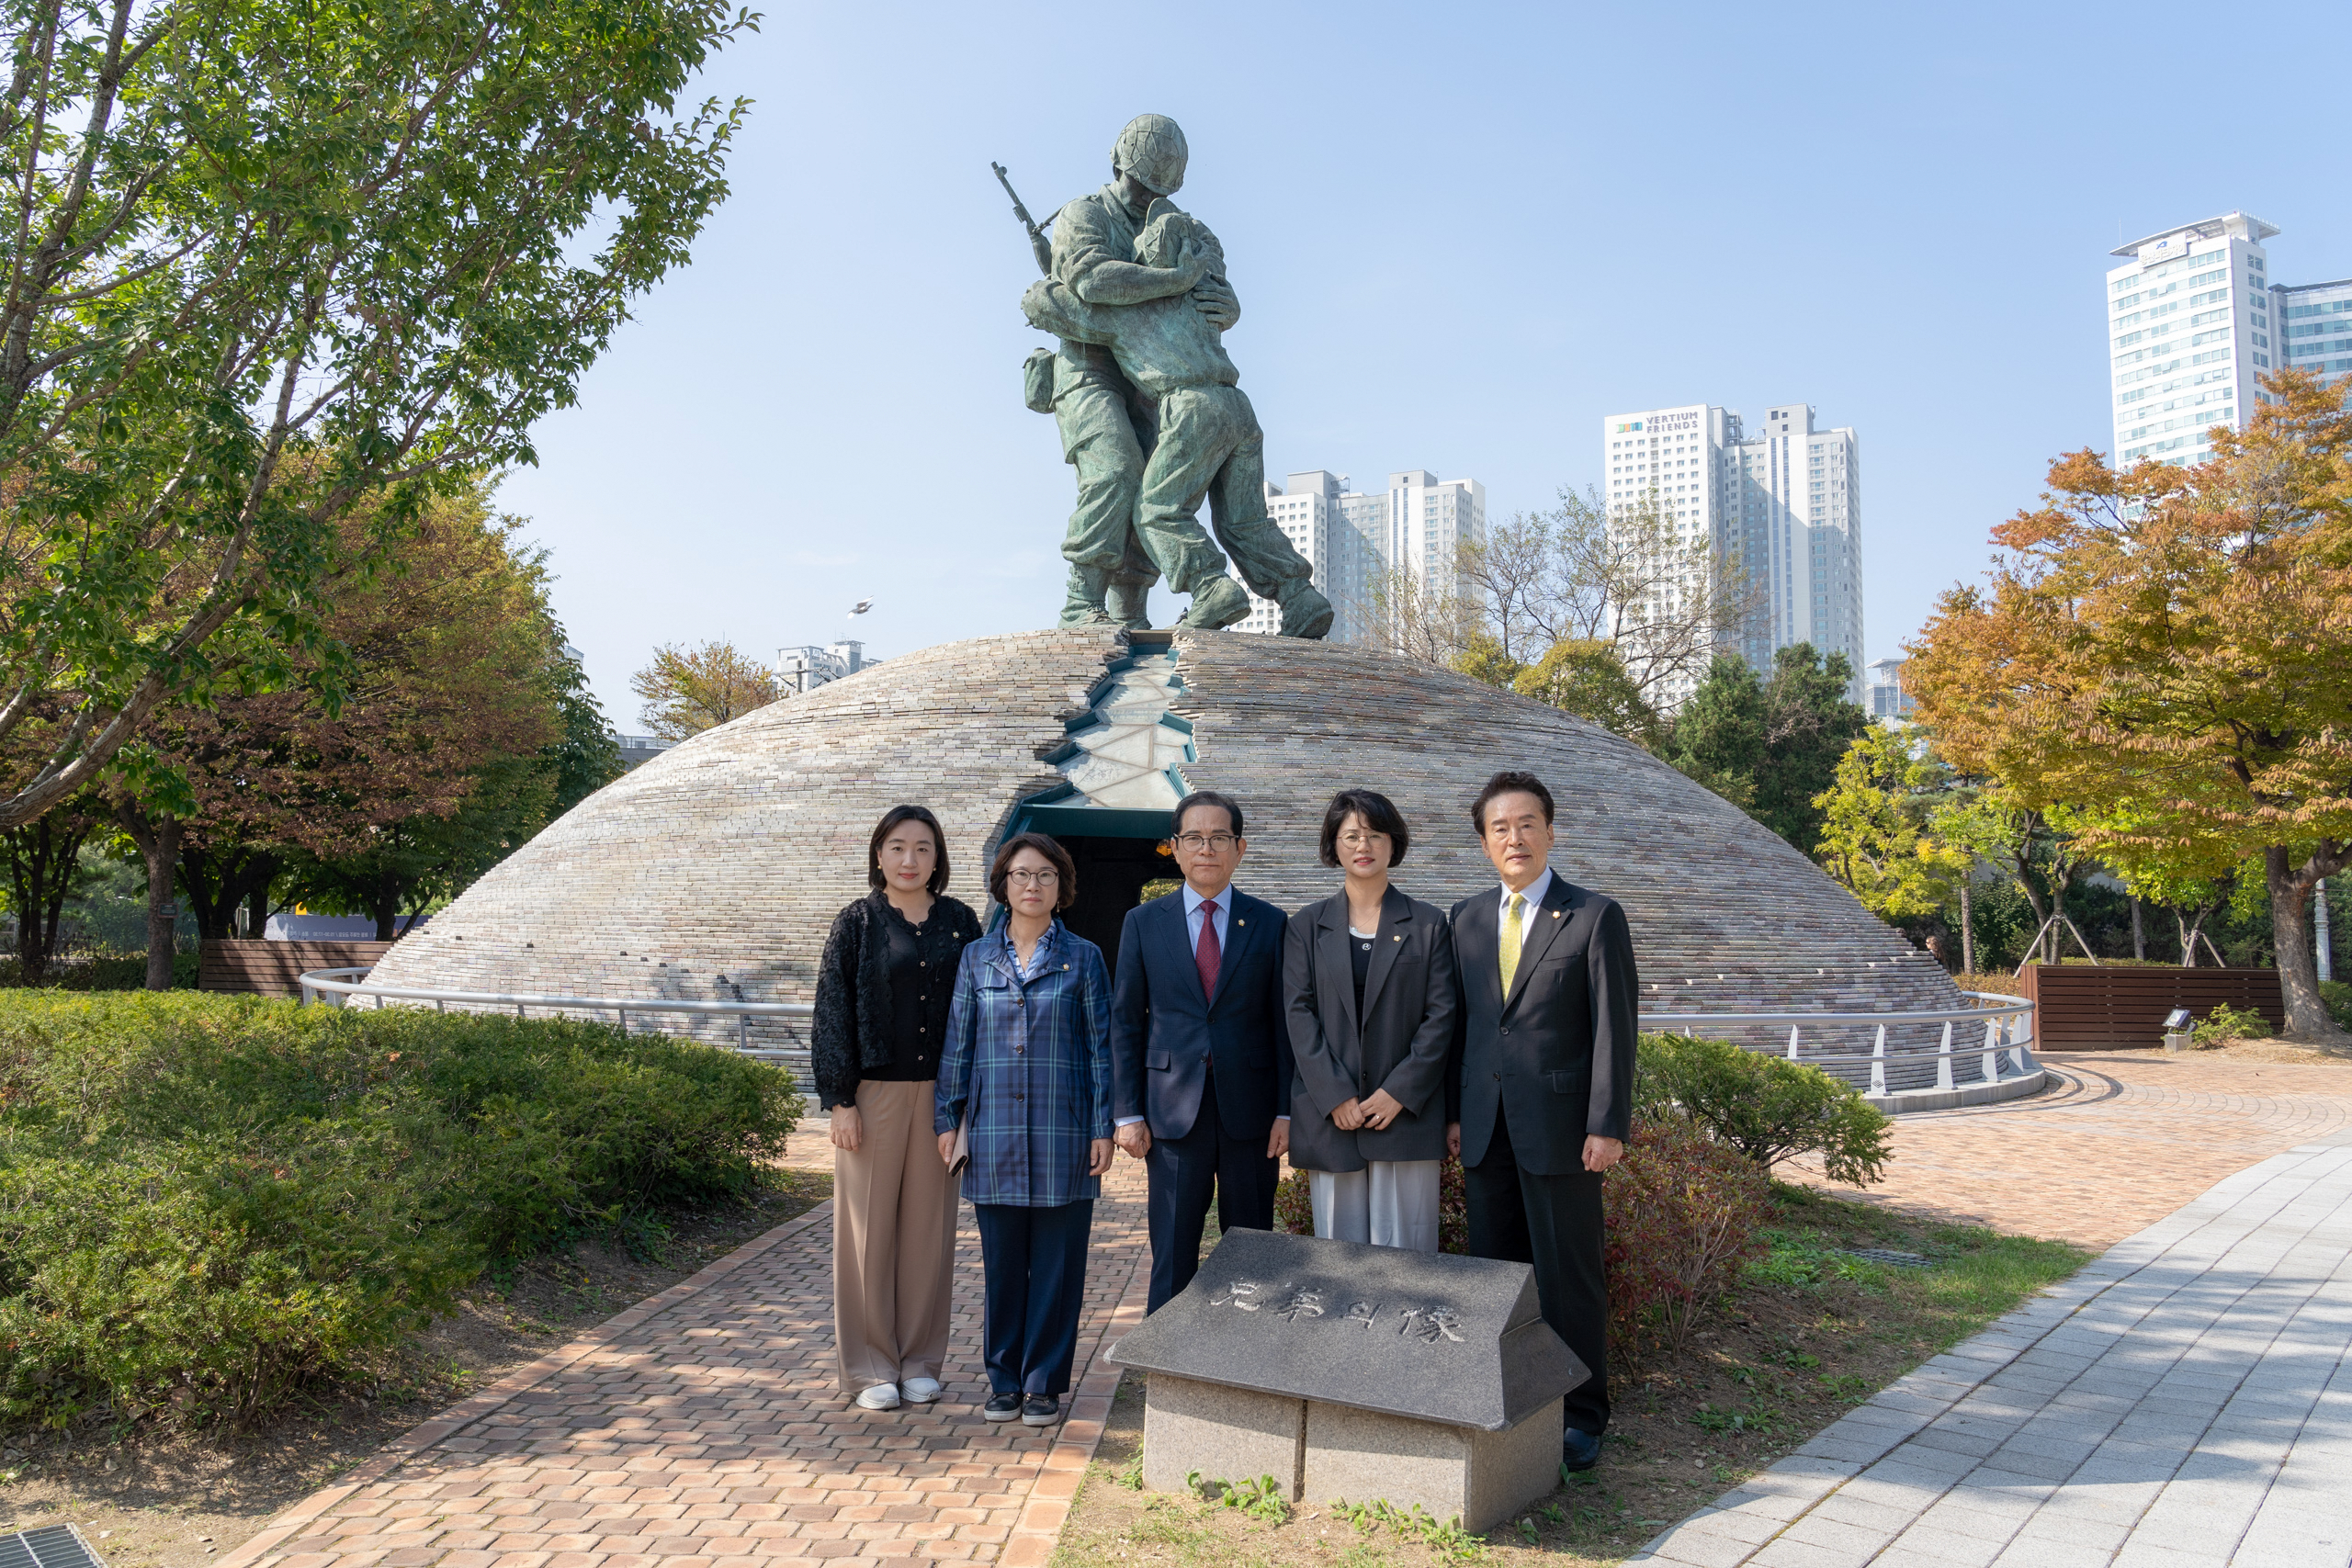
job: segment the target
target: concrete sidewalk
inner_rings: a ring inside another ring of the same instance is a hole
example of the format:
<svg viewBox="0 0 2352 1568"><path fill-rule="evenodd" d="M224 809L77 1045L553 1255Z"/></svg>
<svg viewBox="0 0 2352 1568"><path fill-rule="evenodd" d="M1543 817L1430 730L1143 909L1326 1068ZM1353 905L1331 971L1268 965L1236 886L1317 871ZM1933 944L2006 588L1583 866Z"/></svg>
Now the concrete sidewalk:
<svg viewBox="0 0 2352 1568"><path fill-rule="evenodd" d="M1704 1568L2309 1568L2352 1563L2352 1130L2302 1145L2233 1175L1986 1330L1894 1383L1791 1456L1653 1540L1630 1561Z"/></svg>

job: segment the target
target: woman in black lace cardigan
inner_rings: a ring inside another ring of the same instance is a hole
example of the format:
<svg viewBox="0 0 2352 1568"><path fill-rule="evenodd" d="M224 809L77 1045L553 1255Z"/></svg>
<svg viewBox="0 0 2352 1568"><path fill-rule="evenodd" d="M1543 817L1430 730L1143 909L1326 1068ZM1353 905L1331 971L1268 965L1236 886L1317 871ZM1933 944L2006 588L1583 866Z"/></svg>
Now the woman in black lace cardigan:
<svg viewBox="0 0 2352 1568"><path fill-rule="evenodd" d="M842 1393L865 1409L885 1410L938 1400L948 1339L956 1195L932 1134L933 1096L954 983L963 948L981 934L971 908L944 894L950 870L943 831L929 809L902 804L884 815L869 843L869 895L841 911L820 962L812 1043L812 1076L836 1145L833 1294Z"/></svg>

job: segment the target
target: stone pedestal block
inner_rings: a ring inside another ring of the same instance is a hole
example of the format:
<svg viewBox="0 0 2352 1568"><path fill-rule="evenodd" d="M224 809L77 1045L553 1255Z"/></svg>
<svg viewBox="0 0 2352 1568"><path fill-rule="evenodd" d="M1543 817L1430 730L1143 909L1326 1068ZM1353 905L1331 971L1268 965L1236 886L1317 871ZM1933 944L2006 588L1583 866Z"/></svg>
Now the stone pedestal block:
<svg viewBox="0 0 2352 1568"><path fill-rule="evenodd" d="M1307 1504L1383 1500L1402 1510L1419 1504L1440 1521L1459 1517L1464 1529L1476 1534L1506 1521L1557 1486L1561 1454L1562 1400L1555 1398L1500 1432L1452 1426L1318 1402L1307 1404L1301 1501Z"/></svg>
<svg viewBox="0 0 2352 1568"><path fill-rule="evenodd" d="M1272 1474L1285 1500L1297 1500L1304 1459L1306 1407L1303 1400L1156 1372L1148 1382L1143 1452L1145 1487L1155 1492L1184 1491L1188 1474L1195 1471L1204 1479L1239 1483Z"/></svg>

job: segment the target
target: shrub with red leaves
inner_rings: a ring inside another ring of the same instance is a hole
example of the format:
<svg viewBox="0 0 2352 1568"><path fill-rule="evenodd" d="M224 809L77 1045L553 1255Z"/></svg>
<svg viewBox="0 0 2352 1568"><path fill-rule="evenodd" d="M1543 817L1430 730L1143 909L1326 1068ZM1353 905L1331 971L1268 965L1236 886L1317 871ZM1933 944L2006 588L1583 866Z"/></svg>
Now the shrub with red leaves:
<svg viewBox="0 0 2352 1568"><path fill-rule="evenodd" d="M1654 1348L1679 1352L1696 1322L1733 1287L1747 1260L1764 1250L1758 1234L1769 1215L1770 1179L1764 1169L1681 1117L1670 1114L1637 1122L1623 1160L1606 1178L1603 1192L1611 1362L1631 1368Z"/></svg>

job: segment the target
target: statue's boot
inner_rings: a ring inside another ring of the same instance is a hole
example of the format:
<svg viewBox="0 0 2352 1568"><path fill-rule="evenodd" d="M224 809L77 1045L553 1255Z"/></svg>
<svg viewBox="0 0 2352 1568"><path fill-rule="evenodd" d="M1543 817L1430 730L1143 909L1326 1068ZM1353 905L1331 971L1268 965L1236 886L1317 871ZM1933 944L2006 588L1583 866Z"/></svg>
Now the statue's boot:
<svg viewBox="0 0 2352 1568"><path fill-rule="evenodd" d="M1247 592L1228 575L1220 574L1200 583L1193 591L1189 607L1177 624L1181 627L1195 629L1218 629L1239 622L1249 615L1250 606Z"/></svg>
<svg viewBox="0 0 2352 1568"><path fill-rule="evenodd" d="M1312 585L1310 579L1299 579L1279 600L1282 615L1280 636L1317 640L1326 636L1333 624L1334 609L1328 598Z"/></svg>
<svg viewBox="0 0 2352 1568"><path fill-rule="evenodd" d="M1075 565L1070 566L1066 601L1058 624L1065 626L1110 626L1117 624L1104 606L1108 574L1104 570Z"/></svg>
<svg viewBox="0 0 2352 1568"><path fill-rule="evenodd" d="M1109 582L1104 604L1109 618L1124 628L1133 631L1151 629L1147 602L1153 579L1113 577Z"/></svg>

